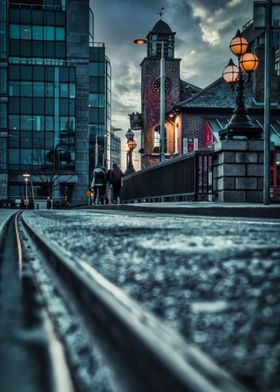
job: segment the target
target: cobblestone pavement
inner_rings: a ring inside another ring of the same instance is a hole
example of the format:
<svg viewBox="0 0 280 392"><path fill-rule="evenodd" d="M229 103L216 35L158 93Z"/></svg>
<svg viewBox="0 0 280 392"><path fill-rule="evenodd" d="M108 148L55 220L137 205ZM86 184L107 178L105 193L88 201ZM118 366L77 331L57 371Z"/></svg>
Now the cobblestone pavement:
<svg viewBox="0 0 280 392"><path fill-rule="evenodd" d="M157 215L153 214L81 211L36 211L24 213L30 223L37 226L45 235L85 260L108 279L123 289L132 297L170 326L178 331L189 341L195 343L238 379L253 391L279 391L280 345L279 335L280 319L280 297L279 293L280 269L280 221L194 217Z"/></svg>

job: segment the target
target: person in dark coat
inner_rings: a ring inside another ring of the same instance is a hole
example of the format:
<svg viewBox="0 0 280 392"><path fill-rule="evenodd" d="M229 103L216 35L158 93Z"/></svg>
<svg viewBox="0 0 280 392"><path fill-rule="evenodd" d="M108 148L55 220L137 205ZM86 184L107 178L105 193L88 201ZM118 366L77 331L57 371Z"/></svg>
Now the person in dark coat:
<svg viewBox="0 0 280 392"><path fill-rule="evenodd" d="M106 173L106 204L111 204L112 202L112 185L110 181L111 175L111 169L107 169L109 170Z"/></svg>
<svg viewBox="0 0 280 392"><path fill-rule="evenodd" d="M52 203L50 197L48 197L47 200L47 209L51 209L52 207Z"/></svg>
<svg viewBox="0 0 280 392"><path fill-rule="evenodd" d="M98 192L99 194L99 201L100 201L102 205L104 201L104 194L106 186L106 178L105 173L100 164L97 164L97 165L94 171L94 177L93 181L94 185L94 205L96 202Z"/></svg>
<svg viewBox="0 0 280 392"><path fill-rule="evenodd" d="M123 174L119 166L115 163L114 162L110 175L110 183L112 184L113 198L113 203L119 203L120 201L121 180L123 176Z"/></svg>

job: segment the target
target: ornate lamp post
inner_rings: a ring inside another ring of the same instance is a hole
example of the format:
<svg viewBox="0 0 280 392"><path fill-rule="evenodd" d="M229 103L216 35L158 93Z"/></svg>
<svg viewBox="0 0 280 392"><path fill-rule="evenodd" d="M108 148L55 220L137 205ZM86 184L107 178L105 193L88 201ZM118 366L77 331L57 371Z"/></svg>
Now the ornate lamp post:
<svg viewBox="0 0 280 392"><path fill-rule="evenodd" d="M133 166L132 157L133 150L136 148L137 144L134 139L134 134L131 130L129 128L126 134L128 148L127 157L127 168L124 174L127 175L135 172L135 170Z"/></svg>
<svg viewBox="0 0 280 392"><path fill-rule="evenodd" d="M25 173L21 176L23 176L25 183L25 195L24 204L26 208L27 208L29 204L28 191L28 187L27 189L29 178L30 178L30 174L26 173Z"/></svg>
<svg viewBox="0 0 280 392"><path fill-rule="evenodd" d="M238 66L235 65L231 58L222 75L225 81L231 85L232 89L237 90L236 102L236 106L230 121L225 128L221 130L219 134L221 139L232 139L235 137L243 137L249 139L260 139L262 134L262 129L254 124L248 115L248 112L245 106L244 95L244 91L245 85L249 80L252 72L258 69L259 61L256 55L250 51L249 46L247 41L238 30L235 37L231 40L230 47L231 52L238 57Z"/></svg>

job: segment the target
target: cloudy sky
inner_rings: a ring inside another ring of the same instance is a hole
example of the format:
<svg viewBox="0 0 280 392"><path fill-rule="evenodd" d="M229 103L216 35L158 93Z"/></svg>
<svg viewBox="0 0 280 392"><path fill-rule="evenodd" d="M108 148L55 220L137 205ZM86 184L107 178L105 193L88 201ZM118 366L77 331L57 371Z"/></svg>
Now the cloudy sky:
<svg viewBox="0 0 280 392"><path fill-rule="evenodd" d="M112 126L126 130L129 126L128 112L140 111L140 69L139 65L146 54L146 47L133 44L134 38L145 37L159 19L158 11L161 7L165 7L163 20L168 23L172 30L176 32L175 51L175 57L181 58L181 79L203 88L210 84L220 76L224 67L231 56L228 46L231 39L235 34L237 29L241 29L252 17L253 11L253 0L91 0L95 16L95 41L105 42L107 55L110 59L112 66Z"/></svg>

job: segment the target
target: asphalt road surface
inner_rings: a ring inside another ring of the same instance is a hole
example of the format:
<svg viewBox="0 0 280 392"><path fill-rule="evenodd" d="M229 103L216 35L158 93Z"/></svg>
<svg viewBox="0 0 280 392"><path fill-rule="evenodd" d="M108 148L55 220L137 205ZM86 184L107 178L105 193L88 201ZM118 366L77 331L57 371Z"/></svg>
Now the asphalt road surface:
<svg viewBox="0 0 280 392"><path fill-rule="evenodd" d="M280 269L280 220L273 221L257 219L196 217L132 212L62 211L28 211L23 213L29 222L45 235L89 263L99 272L147 309L185 337L187 341L194 343L211 356L237 379L244 383L253 391L277 391L280 384L280 341L279 337L280 317L280 297L279 293Z"/></svg>

